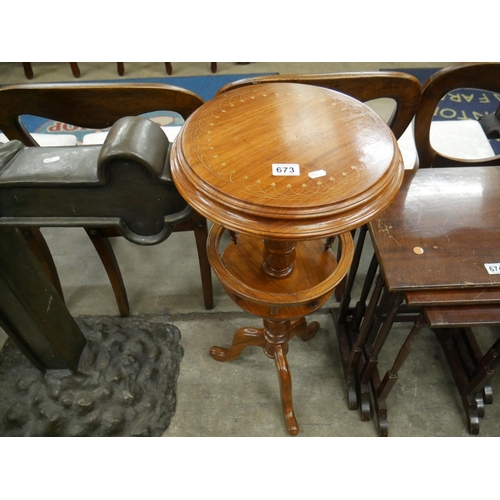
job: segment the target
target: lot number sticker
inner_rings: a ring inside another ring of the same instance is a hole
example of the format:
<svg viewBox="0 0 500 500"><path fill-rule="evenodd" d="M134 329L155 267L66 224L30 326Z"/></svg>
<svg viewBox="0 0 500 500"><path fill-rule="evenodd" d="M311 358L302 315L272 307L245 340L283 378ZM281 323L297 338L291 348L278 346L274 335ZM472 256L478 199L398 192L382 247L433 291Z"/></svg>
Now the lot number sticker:
<svg viewBox="0 0 500 500"><path fill-rule="evenodd" d="M484 264L488 273L491 274L500 274L500 263L488 263Z"/></svg>
<svg viewBox="0 0 500 500"><path fill-rule="evenodd" d="M300 176L300 169L298 164L272 164L272 176Z"/></svg>

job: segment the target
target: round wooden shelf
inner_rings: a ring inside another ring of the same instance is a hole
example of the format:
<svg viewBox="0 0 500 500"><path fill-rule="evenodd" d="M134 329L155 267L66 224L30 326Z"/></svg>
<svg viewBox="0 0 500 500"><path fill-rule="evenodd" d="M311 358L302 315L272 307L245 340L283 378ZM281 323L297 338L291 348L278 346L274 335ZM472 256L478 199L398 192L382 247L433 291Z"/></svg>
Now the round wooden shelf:
<svg viewBox="0 0 500 500"><path fill-rule="evenodd" d="M226 228L215 224L210 231L208 249L208 254L213 270L228 294L240 307L263 318L278 319L289 319L302 317L315 311L326 302L339 282L343 279L348 270L353 257L354 245L351 234L347 232L340 235L340 258L338 262L333 253L326 248L323 240L300 241L295 248L294 271L283 279L271 279L262 268L264 248L264 243L262 239L243 234L237 237L237 242L230 241L220 254L221 240Z"/></svg>
<svg viewBox="0 0 500 500"><path fill-rule="evenodd" d="M391 131L377 114L364 104L343 94L325 88L293 83L271 83L237 89L218 96L194 112L186 122L172 148L171 167L176 186L193 207L209 219L235 231L277 239L307 240L345 232L363 224L390 204L401 184L404 169L401 155ZM297 165L301 175L291 176L273 175L272 164Z"/></svg>

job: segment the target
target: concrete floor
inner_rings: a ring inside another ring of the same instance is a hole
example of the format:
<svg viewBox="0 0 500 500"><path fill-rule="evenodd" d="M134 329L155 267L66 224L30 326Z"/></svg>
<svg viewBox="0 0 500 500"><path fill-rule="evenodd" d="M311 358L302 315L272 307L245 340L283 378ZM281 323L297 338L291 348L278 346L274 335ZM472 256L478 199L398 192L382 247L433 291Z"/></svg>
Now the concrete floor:
<svg viewBox="0 0 500 500"><path fill-rule="evenodd" d="M112 241L128 292L132 315L145 315L151 321L174 323L180 330L185 354L181 364L177 390L177 410L164 436L287 436L280 403L278 380L274 364L260 349L247 348L239 359L230 363L217 363L207 352L212 345L228 346L235 331L242 326L261 326L261 320L245 313L230 300L214 275L215 308L209 312L204 310L194 240L192 233L175 233L165 242L155 247L139 247L119 238ZM349 436L377 436L374 422L362 422L358 413L347 408L342 371L331 311L339 305L333 297L323 308L308 318L320 322L321 329L314 339L306 343L292 339L288 357L292 377L294 407L301 431L298 437ZM429 330L423 330L407 363L400 373L400 379L388 400L390 436L468 436L465 419L458 394L437 341ZM60 274L68 309L74 315L118 315L112 291L99 259L83 229L43 229ZM426 63L323 63L253 63L244 67L231 63L219 63L218 73L225 74L266 72L293 73L373 70L390 66L399 67L422 66ZM69 64L34 63L35 82L72 80ZM381 369L386 370L411 325L398 325L393 330L380 359ZM81 63L82 79L117 79L115 63ZM126 63L126 77L165 77L162 63ZM486 416L481 422L480 436L500 436L500 405L494 404L486 408ZM0 84L27 83L20 63L0 63ZM209 63L174 63L174 76L210 75ZM365 274L367 258L373 254L368 244L354 293L355 301ZM480 343L487 347L498 334L498 330L484 328L479 335ZM494 378L494 392L500 389ZM442 66L449 63L434 63L430 66ZM0 332L0 344L6 336Z"/></svg>

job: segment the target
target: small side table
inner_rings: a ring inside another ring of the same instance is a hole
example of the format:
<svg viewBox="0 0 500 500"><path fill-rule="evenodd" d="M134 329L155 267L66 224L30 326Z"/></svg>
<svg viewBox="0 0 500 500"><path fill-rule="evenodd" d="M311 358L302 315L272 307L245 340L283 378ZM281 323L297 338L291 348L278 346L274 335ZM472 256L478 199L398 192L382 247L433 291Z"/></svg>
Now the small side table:
<svg viewBox="0 0 500 500"><path fill-rule="evenodd" d="M401 185L404 166L395 138L383 120L367 106L343 94L319 87L292 83L272 83L246 87L221 94L198 109L187 121L173 145L171 156L172 175L179 192L199 212L215 223L210 233L208 247L211 266L231 298L243 309L263 318L264 328L241 328L236 332L231 348L212 347L210 355L218 361L235 360L248 345L259 346L275 361L279 377L282 403L287 429L293 436L300 432L292 402L291 378L286 356L289 340L295 336L309 341L320 327L315 321L308 326L304 317L322 306L348 271L353 257L351 230L364 224L389 205ZM339 239L338 258L330 249L336 235ZM220 250L223 241L229 241L224 251Z"/></svg>

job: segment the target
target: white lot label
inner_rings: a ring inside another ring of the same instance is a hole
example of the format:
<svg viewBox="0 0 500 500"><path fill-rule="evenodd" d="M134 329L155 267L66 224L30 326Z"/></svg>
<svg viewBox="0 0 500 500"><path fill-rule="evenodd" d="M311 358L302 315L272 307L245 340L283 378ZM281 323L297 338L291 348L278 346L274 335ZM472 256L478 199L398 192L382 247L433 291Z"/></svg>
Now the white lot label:
<svg viewBox="0 0 500 500"><path fill-rule="evenodd" d="M308 174L311 179L314 179L320 177L326 176L326 171L324 170L316 170L318 171L311 172Z"/></svg>
<svg viewBox="0 0 500 500"><path fill-rule="evenodd" d="M486 269L489 274L500 274L500 263L488 263L484 264Z"/></svg>
<svg viewBox="0 0 500 500"><path fill-rule="evenodd" d="M298 164L272 164L272 176L300 176L300 169Z"/></svg>
<svg viewBox="0 0 500 500"><path fill-rule="evenodd" d="M54 157L46 158L42 161L45 163L50 163L55 162L60 160L60 157L58 156Z"/></svg>

